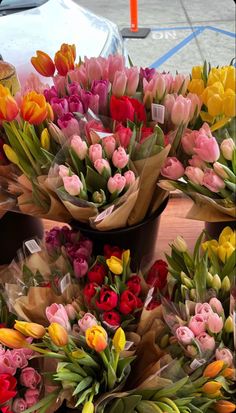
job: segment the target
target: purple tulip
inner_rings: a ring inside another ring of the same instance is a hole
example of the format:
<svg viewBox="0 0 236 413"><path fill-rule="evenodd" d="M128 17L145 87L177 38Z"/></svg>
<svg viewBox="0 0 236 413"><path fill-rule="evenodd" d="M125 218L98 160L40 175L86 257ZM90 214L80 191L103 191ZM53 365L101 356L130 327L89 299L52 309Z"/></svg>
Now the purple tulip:
<svg viewBox="0 0 236 413"><path fill-rule="evenodd" d="M88 91L82 90L81 93L81 100L83 104L85 113L87 112L89 108L96 114L98 114L99 104L99 95L95 95L92 93Z"/></svg>
<svg viewBox="0 0 236 413"><path fill-rule="evenodd" d="M68 101L69 107L69 111L72 112L77 112L84 113L84 110L83 105L79 96L75 94L69 96Z"/></svg>
<svg viewBox="0 0 236 413"><path fill-rule="evenodd" d="M79 83L77 82L73 82L67 85L68 94L71 95L79 95L81 90L81 87Z"/></svg>
<svg viewBox="0 0 236 413"><path fill-rule="evenodd" d="M154 76L156 72L154 68L140 68L140 80L143 81L141 80L145 79L149 82Z"/></svg>
<svg viewBox="0 0 236 413"><path fill-rule="evenodd" d="M57 91L55 87L56 86L53 86L48 89L45 89L44 91L44 95L47 101L48 102L50 103L52 98L58 97Z"/></svg>
<svg viewBox="0 0 236 413"><path fill-rule="evenodd" d="M65 98L63 98L53 97L50 102L51 105L54 113L57 118L59 118L63 116L65 114L69 112L69 108L67 99Z"/></svg>
<svg viewBox="0 0 236 413"><path fill-rule="evenodd" d="M88 270L88 264L86 260L82 257L78 257L74 259L73 264L74 271L75 275L77 278L81 278L84 277Z"/></svg>
<svg viewBox="0 0 236 413"><path fill-rule="evenodd" d="M96 81L96 79L92 84L91 91L94 95L98 95L99 97L99 113L103 114L107 113L108 99L108 94L110 86L110 84L108 80L100 80Z"/></svg>
<svg viewBox="0 0 236 413"><path fill-rule="evenodd" d="M68 112L60 118L58 120L58 125L66 137L69 137L75 134L79 134L80 133L79 124L77 120L74 117L72 113Z"/></svg>

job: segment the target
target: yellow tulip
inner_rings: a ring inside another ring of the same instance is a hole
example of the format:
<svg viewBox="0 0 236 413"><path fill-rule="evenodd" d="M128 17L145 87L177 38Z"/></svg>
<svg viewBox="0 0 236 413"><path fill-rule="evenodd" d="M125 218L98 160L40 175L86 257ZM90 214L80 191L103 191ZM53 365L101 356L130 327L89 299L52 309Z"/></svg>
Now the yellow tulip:
<svg viewBox="0 0 236 413"><path fill-rule="evenodd" d="M229 88L233 90L235 90L236 88L236 71L235 67L231 66L228 66L227 69L227 71L225 83L225 90L227 90Z"/></svg>
<svg viewBox="0 0 236 413"><path fill-rule="evenodd" d="M116 275L118 275L122 274L123 270L123 265L122 260L114 256L111 256L110 258L106 260L106 263L110 270L112 272Z"/></svg>
<svg viewBox="0 0 236 413"><path fill-rule="evenodd" d="M217 255L219 245L217 241L215 240L209 240L211 241L207 241L201 244L202 247L204 251L208 250L208 255L211 257L212 252L213 253Z"/></svg>
<svg viewBox="0 0 236 413"><path fill-rule="evenodd" d="M116 331L112 341L116 352L119 353L124 350L126 341L126 339L124 331L120 326Z"/></svg>
<svg viewBox="0 0 236 413"><path fill-rule="evenodd" d="M222 383L214 381L210 381L204 384L202 389L204 393L211 394L218 392L221 388L222 387Z"/></svg>
<svg viewBox="0 0 236 413"><path fill-rule="evenodd" d="M87 401L84 405L83 408L82 413L94 413L94 405L91 401Z"/></svg>
<svg viewBox="0 0 236 413"><path fill-rule="evenodd" d="M210 128L211 132L213 132L221 128L227 124L229 122L230 118L226 117L225 117L221 119L215 123ZM202 120L204 120L203 117Z"/></svg>
<svg viewBox="0 0 236 413"><path fill-rule="evenodd" d="M67 345L68 343L68 334L65 328L60 325L61 324L55 323L51 323L49 327L48 328L48 332L51 339L55 345L59 347L63 347Z"/></svg>
<svg viewBox="0 0 236 413"><path fill-rule="evenodd" d="M224 228L220 234L219 239L219 243L220 245L223 244L228 241L229 242L235 247L236 245L236 231L233 231L231 227L228 226Z"/></svg>
<svg viewBox="0 0 236 413"><path fill-rule="evenodd" d="M125 250L122 254L122 261L125 266L127 266L128 262L129 264L130 256L130 250Z"/></svg>
<svg viewBox="0 0 236 413"><path fill-rule="evenodd" d="M188 87L189 92L197 94L198 96L202 95L203 92L205 88L204 83L205 82L201 79L193 79L189 82Z"/></svg>
<svg viewBox="0 0 236 413"><path fill-rule="evenodd" d="M207 122L211 124L213 122L214 118L210 115L209 114L209 113L201 111L200 114L201 119L205 122Z"/></svg>
<svg viewBox="0 0 236 413"><path fill-rule="evenodd" d="M90 327L86 330L85 334L87 345L94 350L98 352L101 352L105 350L108 344L108 338L106 330L102 327L98 325Z"/></svg>
<svg viewBox="0 0 236 413"><path fill-rule="evenodd" d="M23 335L19 332L15 330L7 328L1 328L0 331L0 343L7 347L14 349L18 349L26 347L28 347L29 343L26 340L25 336Z"/></svg>
<svg viewBox="0 0 236 413"><path fill-rule="evenodd" d="M48 105L44 96L44 95L36 93L35 91L31 91L26 94L23 98L21 108L21 114L24 120L28 121L29 123L34 125L38 125L44 121L48 116Z"/></svg>
<svg viewBox="0 0 236 413"><path fill-rule="evenodd" d="M214 94L208 99L207 104L208 111L211 116L215 117L223 113L223 100L219 94Z"/></svg>
<svg viewBox="0 0 236 413"><path fill-rule="evenodd" d="M220 245L218 249L218 256L221 260L224 263L232 254L235 250L235 249L231 243L229 242L225 242L225 243Z"/></svg>
<svg viewBox="0 0 236 413"><path fill-rule="evenodd" d="M235 102L236 96L233 90L228 88L223 97L223 104L222 111L226 116L231 117L235 117L236 115L236 104Z"/></svg>
<svg viewBox="0 0 236 413"><path fill-rule="evenodd" d="M41 134L41 135L40 139L42 148L48 151L50 148L50 136L47 128L44 128Z"/></svg>
<svg viewBox="0 0 236 413"><path fill-rule="evenodd" d="M204 66L193 66L192 69L192 79L202 79L203 67Z"/></svg>
<svg viewBox="0 0 236 413"><path fill-rule="evenodd" d="M224 361L222 360L218 360L213 362L208 365L207 366L204 371L203 374L204 377L212 378L216 377L220 373L224 366Z"/></svg>
<svg viewBox="0 0 236 413"><path fill-rule="evenodd" d="M16 320L15 323L14 328L26 336L28 336L37 339L42 338L46 333L46 329L41 325L40 324L27 322L21 321Z"/></svg>
<svg viewBox="0 0 236 413"><path fill-rule="evenodd" d="M8 160L14 164L19 165L19 159L16 153L9 145L5 144L3 145L3 149L7 158L8 158Z"/></svg>

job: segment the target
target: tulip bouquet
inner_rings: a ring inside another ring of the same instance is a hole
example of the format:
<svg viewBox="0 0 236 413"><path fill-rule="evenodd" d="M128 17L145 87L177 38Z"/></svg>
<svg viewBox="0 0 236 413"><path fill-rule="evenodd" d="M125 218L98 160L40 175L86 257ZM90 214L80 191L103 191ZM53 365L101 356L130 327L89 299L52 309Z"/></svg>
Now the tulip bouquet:
<svg viewBox="0 0 236 413"><path fill-rule="evenodd" d="M178 302L183 300L207 300L211 297L218 297L221 301L223 305L226 304L225 310L227 309L229 298L229 293L235 271L235 238L236 232L229 227L225 227L221 233L218 240L210 240L203 242L204 231L197 240L193 254L190 252L186 243L182 237L178 237L171 245L171 254L166 256L169 266L168 286L170 294L172 294L174 301Z"/></svg>

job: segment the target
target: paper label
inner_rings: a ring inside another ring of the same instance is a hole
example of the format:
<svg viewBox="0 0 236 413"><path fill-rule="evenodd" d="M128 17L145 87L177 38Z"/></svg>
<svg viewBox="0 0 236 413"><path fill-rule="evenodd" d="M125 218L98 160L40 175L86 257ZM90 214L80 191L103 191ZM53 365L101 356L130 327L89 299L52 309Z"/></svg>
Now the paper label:
<svg viewBox="0 0 236 413"><path fill-rule="evenodd" d="M108 216L112 213L115 206L116 205L111 205L111 206L98 215L97 216L95 220L93 221L96 222L100 221L102 220Z"/></svg>
<svg viewBox="0 0 236 413"><path fill-rule="evenodd" d="M194 370L195 370L200 367L206 363L206 360L204 359L194 359L190 365L190 368Z"/></svg>
<svg viewBox="0 0 236 413"><path fill-rule="evenodd" d="M67 273L62 279L60 283L60 289L62 294L71 283L71 280L70 273Z"/></svg>
<svg viewBox="0 0 236 413"><path fill-rule="evenodd" d="M130 341L126 341L124 349L125 350L127 351L128 350L132 347L134 343Z"/></svg>
<svg viewBox="0 0 236 413"><path fill-rule="evenodd" d="M164 123L165 107L165 106L158 104L152 103L151 108L151 110L152 120L163 124Z"/></svg>
<svg viewBox="0 0 236 413"><path fill-rule="evenodd" d="M41 251L41 249L37 242L33 239L32 239L30 240L29 240L25 242L25 246L27 247L31 254L36 253Z"/></svg>
<svg viewBox="0 0 236 413"><path fill-rule="evenodd" d="M98 131L94 129L93 130L99 137L101 139L111 136L113 136L113 134L109 132L108 134L108 132L104 132Z"/></svg>
<svg viewBox="0 0 236 413"><path fill-rule="evenodd" d="M148 292L147 296L144 303L144 308L146 308L152 300L153 296L154 288L153 286Z"/></svg>

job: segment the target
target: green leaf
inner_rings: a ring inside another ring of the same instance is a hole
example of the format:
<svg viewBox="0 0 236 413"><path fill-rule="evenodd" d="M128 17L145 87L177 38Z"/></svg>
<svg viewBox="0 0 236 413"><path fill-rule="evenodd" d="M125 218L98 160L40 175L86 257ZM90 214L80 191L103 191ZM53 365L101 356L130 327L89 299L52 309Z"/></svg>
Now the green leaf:
<svg viewBox="0 0 236 413"><path fill-rule="evenodd" d="M24 151L22 147L14 133L11 128L10 124L6 123L8 122L3 122L3 126L8 139L10 145L14 150L17 154L19 156L26 160L28 160Z"/></svg>
<svg viewBox="0 0 236 413"><path fill-rule="evenodd" d="M69 150L70 157L71 155L72 162L74 166L75 170L78 175L80 175L80 171L81 172L85 173L86 168L85 167L85 163L81 160L80 159L76 152L71 148Z"/></svg>
<svg viewBox="0 0 236 413"><path fill-rule="evenodd" d="M113 405L109 405L109 413L125 413L123 401L122 399L115 399L115 401L111 404ZM132 412L133 411L129 412L132 413Z"/></svg>
<svg viewBox="0 0 236 413"><path fill-rule="evenodd" d="M52 393L51 393L47 396L42 399L37 403L35 404L31 407L25 410L24 409L24 413L31 413L35 411L37 411L41 408L44 408L44 406L47 406L47 409L50 405L51 407L57 399L60 392L56 391Z"/></svg>
<svg viewBox="0 0 236 413"><path fill-rule="evenodd" d="M164 397L170 395L176 394L179 390L183 388L188 381L189 379L189 377L187 376L174 383L171 384L160 390L158 390L155 394L154 393L153 400L157 400L161 397Z"/></svg>
<svg viewBox="0 0 236 413"><path fill-rule="evenodd" d="M99 174L95 171L89 166L87 166L87 172L85 180L86 181L86 185L88 189L90 192L94 192L96 190L103 189L105 192L107 188L107 181Z"/></svg>
<svg viewBox="0 0 236 413"><path fill-rule="evenodd" d="M202 257L202 259L200 261L197 265L195 270L194 279L196 287L196 297L200 302L204 302L206 297L205 298L206 292L206 282L208 270L206 259L206 257Z"/></svg>
<svg viewBox="0 0 236 413"><path fill-rule="evenodd" d="M205 232L203 231L198 238L195 245L194 249L193 258L195 264L196 266L196 262L198 262L200 258L201 252L201 246L203 238L205 234Z"/></svg>
<svg viewBox="0 0 236 413"><path fill-rule="evenodd" d="M73 393L73 397L74 396L80 392L84 390L93 382L93 378L89 376L89 377L84 378L77 386Z"/></svg>
<svg viewBox="0 0 236 413"><path fill-rule="evenodd" d="M83 392L77 401L75 407L77 407L86 400L86 397L91 393L92 389L90 388L88 389L83 391Z"/></svg>
<svg viewBox="0 0 236 413"><path fill-rule="evenodd" d="M172 268L179 273L182 271L182 267L171 257L169 255L165 254L167 260L169 265L170 265L171 269Z"/></svg>
<svg viewBox="0 0 236 413"><path fill-rule="evenodd" d="M222 270L221 275L222 273L222 278L227 275L231 274L232 273L234 268L235 268L236 258L236 249L227 260Z"/></svg>
<svg viewBox="0 0 236 413"><path fill-rule="evenodd" d="M48 160L50 164L53 162L55 157L52 153L41 147L40 149L43 154L47 160Z"/></svg>
<svg viewBox="0 0 236 413"><path fill-rule="evenodd" d="M23 265L23 281L25 285L28 285L30 283L31 279L35 278L34 277L34 275L32 271L24 264Z"/></svg>

